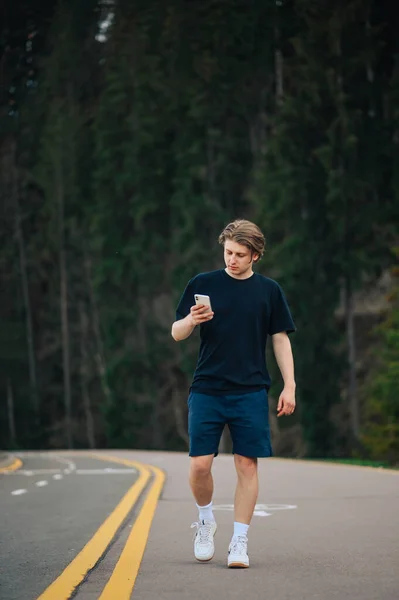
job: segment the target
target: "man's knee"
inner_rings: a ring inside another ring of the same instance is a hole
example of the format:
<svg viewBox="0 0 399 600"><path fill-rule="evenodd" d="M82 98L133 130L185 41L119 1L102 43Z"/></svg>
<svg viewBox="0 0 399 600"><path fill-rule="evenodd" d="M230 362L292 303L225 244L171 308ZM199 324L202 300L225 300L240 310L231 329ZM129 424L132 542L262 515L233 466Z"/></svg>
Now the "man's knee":
<svg viewBox="0 0 399 600"><path fill-rule="evenodd" d="M234 457L237 473L246 477L254 476L257 472L257 458L247 457L236 454L235 453Z"/></svg>
<svg viewBox="0 0 399 600"><path fill-rule="evenodd" d="M200 456L192 457L191 456L190 472L191 476L195 478L199 478L206 477L210 473L214 456L215 455Z"/></svg>

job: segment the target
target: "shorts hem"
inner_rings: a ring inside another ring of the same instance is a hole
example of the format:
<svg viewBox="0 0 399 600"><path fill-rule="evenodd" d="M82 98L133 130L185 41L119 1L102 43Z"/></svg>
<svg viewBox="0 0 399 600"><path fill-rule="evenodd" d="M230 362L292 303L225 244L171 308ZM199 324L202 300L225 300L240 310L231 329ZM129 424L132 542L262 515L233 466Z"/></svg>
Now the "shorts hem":
<svg viewBox="0 0 399 600"><path fill-rule="evenodd" d="M233 448L231 453L250 458L269 458L273 457L273 452L272 450L259 452L244 451L240 451L234 448Z"/></svg>
<svg viewBox="0 0 399 600"><path fill-rule="evenodd" d="M199 452L189 451L189 455L190 457L207 456L214 454L215 458L219 453L218 450L214 451L214 450L209 451L211 452Z"/></svg>

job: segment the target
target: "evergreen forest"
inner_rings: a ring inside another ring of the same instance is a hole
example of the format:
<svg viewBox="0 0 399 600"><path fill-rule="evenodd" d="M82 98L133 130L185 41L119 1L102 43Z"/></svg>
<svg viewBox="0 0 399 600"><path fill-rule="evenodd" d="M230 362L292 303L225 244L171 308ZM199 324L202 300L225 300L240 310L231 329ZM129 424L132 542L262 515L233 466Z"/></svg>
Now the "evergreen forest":
<svg viewBox="0 0 399 600"><path fill-rule="evenodd" d="M3 0L0 11L0 449L135 448L187 451L187 395L198 353L198 330L187 341L175 344L170 332L179 299L188 281L198 273L224 267L218 234L234 218L246 218L259 224L266 237L266 253L255 269L282 284L298 330L291 337L295 360L298 408L293 417L277 420L275 407L283 383L270 348L266 355L274 379L270 394L271 425L275 454L294 457L356 459L399 465L399 35L399 6L386 0L23 0Z"/></svg>

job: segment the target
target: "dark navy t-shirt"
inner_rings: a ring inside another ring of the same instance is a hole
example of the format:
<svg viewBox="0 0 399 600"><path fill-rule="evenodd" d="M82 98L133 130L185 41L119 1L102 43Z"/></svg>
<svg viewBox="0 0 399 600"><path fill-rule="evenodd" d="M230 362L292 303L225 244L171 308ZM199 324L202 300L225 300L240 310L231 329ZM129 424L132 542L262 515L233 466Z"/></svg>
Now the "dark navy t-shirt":
<svg viewBox="0 0 399 600"><path fill-rule="evenodd" d="M273 280L257 273L244 280L236 279L227 274L224 269L200 274L190 280L180 300L176 313L176 321L186 317L195 303L194 293L210 295L212 308L214 315L213 319L200 325L200 335L201 341L197 365L191 388L194 391L216 395L223 395L254 391L270 387L271 381L267 370L265 356L267 336L282 332L295 332L295 326L283 292L279 285Z"/></svg>

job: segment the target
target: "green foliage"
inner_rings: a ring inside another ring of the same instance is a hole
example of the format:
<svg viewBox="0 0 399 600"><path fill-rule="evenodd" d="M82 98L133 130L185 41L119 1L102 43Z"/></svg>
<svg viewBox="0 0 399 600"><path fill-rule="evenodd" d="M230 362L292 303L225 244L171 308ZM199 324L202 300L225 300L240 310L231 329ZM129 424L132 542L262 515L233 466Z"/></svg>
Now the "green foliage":
<svg viewBox="0 0 399 600"><path fill-rule="evenodd" d="M384 319L377 329L378 343L375 354L375 364L370 379L370 386L366 404L364 433L362 441L371 458L387 460L390 464L399 465L399 459L399 268L398 263L392 270L392 274L396 279L396 284L389 298L389 308ZM395 249L395 254L397 261L399 258L399 249Z"/></svg>
<svg viewBox="0 0 399 600"><path fill-rule="evenodd" d="M71 365L73 427L76 444L87 444L81 387L85 380L99 445L141 447L184 448L185 398L197 355L197 337L177 346L169 337L176 304L188 280L199 272L221 267L222 259L217 237L225 223L239 216L257 221L267 234L267 254L258 269L282 283L299 329L293 339L295 357L300 421L309 456L332 456L349 447L346 430L333 425L332 408L345 400L346 361L343 354L344 338L336 316L343 288L360 289L365 278L371 279L388 265L388 251L396 236L398 174L397 111L398 90L391 47L383 44L385 27L391 28L375 10L376 2L319 3L303 0L297 2L204 0L196 3L120 0L114 3L60 1L39 33L36 86L20 96L18 119L3 129L17 141L24 237L42 403L40 435L42 446L64 445L63 371L60 305L60 220L63 215ZM0 351L6 368L0 370L0 385L4 391L8 372L15 390L18 443L30 445L26 426L28 374L18 253L13 239L15 208L5 203L7 235L0 235L6 291L0 317L3 324ZM395 392L394 312L383 334L385 353L380 354L373 398ZM375 438L386 440L398 424L397 414L389 426L387 406L378 404ZM1 139L1 188L9 191L8 138ZM8 439L9 425L4 412L0 425L1 439ZM6 60L4 90L14 79ZM99 42L99 21L112 23ZM13 65L25 61L13 49ZM7 119L8 109L3 101L0 118ZM81 314L87 315L87 327L83 332ZM282 385L277 376L274 396ZM60 190L65 210L60 213ZM380 447L372 452L389 453Z"/></svg>
<svg viewBox="0 0 399 600"><path fill-rule="evenodd" d="M363 74L374 72L379 50L377 43L372 53L369 43L377 34L370 25L364 30L370 6L353 0L344 6L327 7L306 1L298 2L297 20L291 40L291 53L284 62L286 92L283 99L275 108L268 144L254 174L252 195L257 204L259 218L269 236L270 246L268 268L283 285L292 306L299 331L294 337L300 417L310 456L324 456L342 451L342 440L332 424L331 413L333 405L340 401L346 368L341 331L337 327L336 311L342 290L358 289L365 274L377 271L387 255L385 239L374 235L377 229L387 231L392 201L390 197L375 200L383 186L380 171L371 165L378 163L377 149L390 144L385 131L379 124L374 101L376 86L370 74L368 82Z"/></svg>

